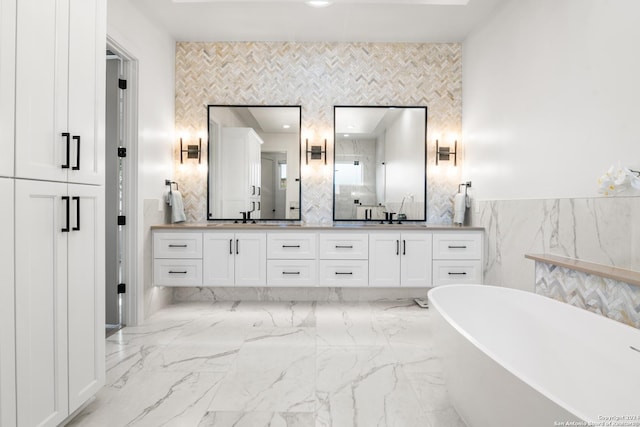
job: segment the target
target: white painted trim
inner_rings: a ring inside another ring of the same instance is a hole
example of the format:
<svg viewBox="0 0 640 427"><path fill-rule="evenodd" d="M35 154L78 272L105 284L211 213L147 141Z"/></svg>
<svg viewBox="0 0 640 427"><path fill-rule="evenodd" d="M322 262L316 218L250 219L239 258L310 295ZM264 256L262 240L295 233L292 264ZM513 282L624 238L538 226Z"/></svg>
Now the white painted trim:
<svg viewBox="0 0 640 427"><path fill-rule="evenodd" d="M124 124L127 144L127 169L129 179L125 179L126 214L127 218L125 250L126 254L126 259L124 275L124 281L127 285L125 311L123 315L123 323L129 326L138 325L142 318L142 306L144 299L142 293L144 288L143 281L143 270L139 264L138 248L143 246L142 240L144 236L140 234L141 215L143 210L140 205L138 194L139 181L138 158L138 63L137 59L111 37L107 35L107 47L123 59L124 76L127 81L127 90L125 99L126 105L125 111L126 119Z"/></svg>

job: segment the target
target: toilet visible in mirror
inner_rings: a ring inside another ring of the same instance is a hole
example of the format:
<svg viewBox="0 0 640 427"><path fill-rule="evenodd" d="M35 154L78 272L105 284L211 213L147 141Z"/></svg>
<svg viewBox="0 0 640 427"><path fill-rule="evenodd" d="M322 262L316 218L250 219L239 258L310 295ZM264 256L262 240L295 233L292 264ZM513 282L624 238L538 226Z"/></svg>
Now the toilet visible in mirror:
<svg viewBox="0 0 640 427"><path fill-rule="evenodd" d="M393 214L393 218L411 221L426 221L426 131L427 107L378 107L334 106L334 116L335 145L334 150L334 221L359 220L380 221Z"/></svg>
<svg viewBox="0 0 640 427"><path fill-rule="evenodd" d="M300 165L301 149L300 138L301 106L266 106L208 105L209 148L208 153L209 168L208 187L208 220L300 220Z"/></svg>

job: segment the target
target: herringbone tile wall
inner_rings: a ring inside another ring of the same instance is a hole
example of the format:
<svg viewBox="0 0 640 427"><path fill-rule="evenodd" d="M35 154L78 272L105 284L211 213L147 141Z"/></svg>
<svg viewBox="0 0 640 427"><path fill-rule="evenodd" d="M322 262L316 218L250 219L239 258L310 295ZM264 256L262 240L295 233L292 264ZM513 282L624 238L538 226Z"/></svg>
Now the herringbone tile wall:
<svg viewBox="0 0 640 427"><path fill-rule="evenodd" d="M540 262L536 262L536 277L535 292L605 316L640 329L640 287L617 281Z"/></svg>
<svg viewBox="0 0 640 427"><path fill-rule="evenodd" d="M176 45L176 129L179 134L194 135L185 144L197 142L197 134L207 134L207 104L302 105L302 132L313 140L329 139L328 160L332 159L333 105L419 105L428 107L428 222L444 224L452 222L452 199L460 179L459 169L446 173L433 169L435 148L433 135L461 134L461 44L379 43L319 43L251 42L224 43L184 42ZM327 224L332 222L332 164L327 166L313 165L302 170L302 221L311 224ZM190 164L178 167L179 154L176 141L176 177L184 197L187 221L206 221L207 175ZM202 145L206 155L205 137Z"/></svg>

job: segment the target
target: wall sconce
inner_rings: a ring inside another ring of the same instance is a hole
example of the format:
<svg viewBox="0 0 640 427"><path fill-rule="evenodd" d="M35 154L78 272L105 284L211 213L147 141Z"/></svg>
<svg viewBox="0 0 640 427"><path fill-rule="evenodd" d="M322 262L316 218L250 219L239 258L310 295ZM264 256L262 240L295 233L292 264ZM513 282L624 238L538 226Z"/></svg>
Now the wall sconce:
<svg viewBox="0 0 640 427"><path fill-rule="evenodd" d="M201 154L202 138L199 138L199 145L187 145L186 151L183 147L183 140L184 139L180 138L180 163L182 164L184 163L183 156L184 153L187 153L187 158L189 159L193 158L193 159L197 158L200 165L201 163Z"/></svg>
<svg viewBox="0 0 640 427"><path fill-rule="evenodd" d="M451 147L439 147L439 142L436 138L436 155L435 164L438 165L439 161L449 161L452 154L453 157L454 166L457 166L457 139L454 143L453 151L451 151Z"/></svg>
<svg viewBox="0 0 640 427"><path fill-rule="evenodd" d="M320 160L324 157L324 163L326 166L327 162L326 153L327 141L325 138L324 143L324 151L322 146L318 145L311 146L311 150L309 150L309 143L307 138L306 141L306 163L308 166L309 160L309 154L311 154L311 160Z"/></svg>

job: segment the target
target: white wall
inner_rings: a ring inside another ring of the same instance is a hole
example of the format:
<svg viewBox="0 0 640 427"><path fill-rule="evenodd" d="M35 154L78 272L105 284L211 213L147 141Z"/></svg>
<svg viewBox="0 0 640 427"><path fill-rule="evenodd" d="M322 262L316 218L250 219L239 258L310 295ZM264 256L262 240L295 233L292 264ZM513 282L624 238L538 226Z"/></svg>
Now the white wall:
<svg viewBox="0 0 640 427"><path fill-rule="evenodd" d="M145 260L143 265L138 266L138 286L144 288L144 292L138 292L138 319L142 320L158 308L170 301L171 295L169 291L151 287L151 266L144 254L150 254L150 239L149 226L164 216L154 212L145 212L144 206L158 206L158 210L163 209L162 194L165 190L164 180L173 178L174 110L174 90L175 42L166 31L158 27L140 13L131 0L108 0L108 9L107 32L108 36L137 60L138 70L138 174L137 178L138 190L137 222L138 226L138 260Z"/></svg>
<svg viewBox="0 0 640 427"><path fill-rule="evenodd" d="M640 39L640 2L636 0L512 0L504 5L484 26L468 37L463 46L463 141L465 145L464 180L472 180L474 196L477 200L585 197L597 196L597 179L612 163L640 170L640 57L637 53Z"/></svg>

